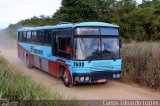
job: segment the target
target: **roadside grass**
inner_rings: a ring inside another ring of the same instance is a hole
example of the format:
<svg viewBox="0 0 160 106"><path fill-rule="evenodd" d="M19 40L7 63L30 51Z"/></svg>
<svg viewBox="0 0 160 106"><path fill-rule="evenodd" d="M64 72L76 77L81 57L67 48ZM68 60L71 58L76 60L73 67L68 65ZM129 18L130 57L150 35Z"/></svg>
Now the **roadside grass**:
<svg viewBox="0 0 160 106"><path fill-rule="evenodd" d="M29 105L31 105L31 102L32 101L34 101L35 105L60 105L58 104L65 106L71 105L72 106L77 106L78 104L75 100L61 101L59 100L65 100L65 98L60 95L59 94L55 92L56 93L51 93L49 89L45 88L45 87L38 83L33 81L34 80L27 76L26 76L21 73L17 69L10 65L9 64L3 57L0 57L0 100L9 101L17 101L21 103L22 103L26 101L30 101L29 103L30 103Z"/></svg>
<svg viewBox="0 0 160 106"><path fill-rule="evenodd" d="M159 91L160 89L160 43L154 42L143 42L139 43L133 42L134 43L124 44L121 53L123 61L123 66L122 80L120 81L127 82L136 83L142 86L143 86L155 89Z"/></svg>

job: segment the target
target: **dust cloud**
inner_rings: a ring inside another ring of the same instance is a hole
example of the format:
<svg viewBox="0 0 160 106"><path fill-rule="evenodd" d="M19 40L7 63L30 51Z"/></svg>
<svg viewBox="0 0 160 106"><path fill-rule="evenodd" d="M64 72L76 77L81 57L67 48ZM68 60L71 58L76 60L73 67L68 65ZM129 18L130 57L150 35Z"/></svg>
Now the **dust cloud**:
<svg viewBox="0 0 160 106"><path fill-rule="evenodd" d="M5 29L6 30L0 30L0 56L4 56L3 52L4 53L8 53L5 51L10 50L16 50L16 36L13 36L13 33Z"/></svg>
<svg viewBox="0 0 160 106"><path fill-rule="evenodd" d="M5 29L3 30L1 30L0 33L0 51L2 51L2 49L15 49L16 47L16 38L14 34L13 36L13 31L12 31ZM15 30L15 32L16 32L16 31Z"/></svg>

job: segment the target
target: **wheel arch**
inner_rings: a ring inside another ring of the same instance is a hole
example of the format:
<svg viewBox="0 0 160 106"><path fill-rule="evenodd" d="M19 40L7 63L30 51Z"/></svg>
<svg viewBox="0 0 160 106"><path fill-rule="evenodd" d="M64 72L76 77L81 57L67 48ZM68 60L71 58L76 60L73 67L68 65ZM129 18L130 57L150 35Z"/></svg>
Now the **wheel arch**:
<svg viewBox="0 0 160 106"><path fill-rule="evenodd" d="M69 78L69 83L72 84L72 77L68 67L66 64L60 64L59 67L59 72L60 70L59 74L60 72L60 77L62 77L63 73L64 70L65 70ZM63 68L65 69L63 70L60 69Z"/></svg>

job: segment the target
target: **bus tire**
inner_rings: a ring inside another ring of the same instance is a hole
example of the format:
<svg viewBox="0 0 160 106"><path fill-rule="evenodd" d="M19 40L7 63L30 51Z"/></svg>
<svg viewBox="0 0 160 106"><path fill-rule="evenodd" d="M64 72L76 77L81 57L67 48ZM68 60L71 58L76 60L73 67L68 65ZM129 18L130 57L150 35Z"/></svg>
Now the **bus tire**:
<svg viewBox="0 0 160 106"><path fill-rule="evenodd" d="M69 83L69 76L67 74L66 69L62 67L61 70L63 70L62 73L63 71L62 76L62 80L65 86L68 87L72 84Z"/></svg>
<svg viewBox="0 0 160 106"><path fill-rule="evenodd" d="M30 62L29 56L27 54L26 59L26 63L28 68L30 69L34 68L33 67Z"/></svg>

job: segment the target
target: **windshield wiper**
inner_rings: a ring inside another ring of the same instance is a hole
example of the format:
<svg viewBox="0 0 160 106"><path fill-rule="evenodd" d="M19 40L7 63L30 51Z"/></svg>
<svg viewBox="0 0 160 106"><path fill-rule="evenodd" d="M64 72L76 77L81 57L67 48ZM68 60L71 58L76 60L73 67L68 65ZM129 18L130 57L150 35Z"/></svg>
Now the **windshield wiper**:
<svg viewBox="0 0 160 106"><path fill-rule="evenodd" d="M95 52L93 53L85 59L89 59L89 62L91 62L97 54L98 56L101 55L101 52ZM105 52L104 50L102 53L102 54L105 53L106 53L110 55L113 60L116 61L115 54L114 56L113 52L109 51ZM109 53L107 53L107 52L108 52ZM103 58L103 57L102 56L102 58Z"/></svg>
<svg viewBox="0 0 160 106"><path fill-rule="evenodd" d="M103 51L102 53L106 53L110 55L114 61L116 61L115 54L114 56L113 52L109 51L105 52L107 51Z"/></svg>
<svg viewBox="0 0 160 106"><path fill-rule="evenodd" d="M94 56L98 55L98 56L102 53L98 52L95 52L91 54L91 55L86 58L86 59L89 58L89 62L91 62L92 61Z"/></svg>
<svg viewBox="0 0 160 106"><path fill-rule="evenodd" d="M109 53L114 61L116 61L114 53L113 55L111 51L110 53Z"/></svg>

